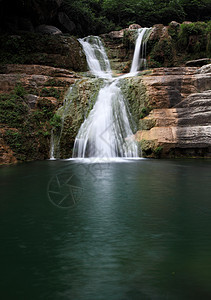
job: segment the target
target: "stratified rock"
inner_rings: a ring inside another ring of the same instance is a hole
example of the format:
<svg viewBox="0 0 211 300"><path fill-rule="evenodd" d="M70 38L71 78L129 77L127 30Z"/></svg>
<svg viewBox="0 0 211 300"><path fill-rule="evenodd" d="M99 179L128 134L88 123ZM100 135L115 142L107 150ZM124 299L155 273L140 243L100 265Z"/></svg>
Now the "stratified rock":
<svg viewBox="0 0 211 300"><path fill-rule="evenodd" d="M73 72L65 69L51 67L47 66L33 65L18 65L12 64L10 65L4 65L0 66L0 93L9 93L14 90L17 83L21 84L24 88L40 90L45 87L51 85L61 87L65 89L76 81L80 76Z"/></svg>
<svg viewBox="0 0 211 300"><path fill-rule="evenodd" d="M124 35L124 29L123 30L115 31L111 31L109 34L108 32L108 37L112 39L122 39Z"/></svg>
<svg viewBox="0 0 211 300"><path fill-rule="evenodd" d="M157 149L162 150L161 152L163 157L186 156L195 156L200 157L202 156L211 157L211 73L205 73L211 69L203 67L200 69L183 67L185 68L162 68L155 70L150 74L142 77L146 88L147 105L152 109L149 115L140 120L140 129L136 134L136 139L142 144L144 156L156 156ZM204 74L202 68L206 68Z"/></svg>
<svg viewBox="0 0 211 300"><path fill-rule="evenodd" d="M54 35L58 35L62 34L61 30L60 30L54 26L42 24L35 28L35 31L39 33Z"/></svg>
<svg viewBox="0 0 211 300"><path fill-rule="evenodd" d="M6 164L15 163L18 161L37 160L41 160L49 158L51 123L51 119L56 109L62 105L63 99L71 84L73 84L81 77L72 71L60 68L56 68L47 66L33 65L10 65L0 65L0 85L1 103L1 114L2 118L0 122L0 164ZM13 109L15 112L13 116ZM3 117L4 115L9 117ZM17 111L16 109L17 102Z"/></svg>

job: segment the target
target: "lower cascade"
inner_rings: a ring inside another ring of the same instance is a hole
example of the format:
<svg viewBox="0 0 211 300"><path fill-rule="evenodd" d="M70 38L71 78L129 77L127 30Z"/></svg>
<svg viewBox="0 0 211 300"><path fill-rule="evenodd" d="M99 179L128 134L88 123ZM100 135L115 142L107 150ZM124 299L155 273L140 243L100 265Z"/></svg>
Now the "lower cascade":
<svg viewBox="0 0 211 300"><path fill-rule="evenodd" d="M133 138L133 133L130 127L129 117L129 112L120 88L118 85L118 80L114 80L113 82L107 82L103 88L99 92L97 100L93 108L88 117L84 122L81 127L76 138L73 153L73 157L135 157L138 155L137 146Z"/></svg>
<svg viewBox="0 0 211 300"><path fill-rule="evenodd" d="M130 73L120 76L116 78L112 77L112 73L109 61L102 43L99 37L95 36L90 36L79 40L85 53L90 72L95 76L103 80L103 85L99 92L97 99L92 109L82 124L75 139L73 151L73 157L78 158L97 157L101 158L132 157L138 157L138 147L131 128L132 118L128 107L127 102L122 93L120 85L121 78L130 77L135 76L141 67L146 68L145 56L146 52L146 44L149 34L151 28L140 28L138 32L134 54ZM51 144L51 158L54 158L54 143Z"/></svg>

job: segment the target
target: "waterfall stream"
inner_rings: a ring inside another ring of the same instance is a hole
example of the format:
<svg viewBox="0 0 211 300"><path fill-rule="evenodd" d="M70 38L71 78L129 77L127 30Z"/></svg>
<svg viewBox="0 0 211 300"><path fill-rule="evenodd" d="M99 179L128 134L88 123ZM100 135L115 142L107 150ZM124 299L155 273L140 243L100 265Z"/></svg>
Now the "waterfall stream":
<svg viewBox="0 0 211 300"><path fill-rule="evenodd" d="M108 58L100 38L96 36L89 36L79 40L83 48L87 61L90 72L95 76L102 79L104 83L102 88L100 90L93 108L81 126L75 139L73 154L73 158L99 157L97 158L138 157L138 148L131 127L131 117L126 100L122 94L119 82L122 78L135 76L137 73L140 67L145 65L144 61L146 52L146 42L151 28L143 28L138 30L138 34L130 73L120 76L116 78L112 77L112 72ZM54 156L53 151L51 151L52 159ZM54 146L52 143L52 150Z"/></svg>

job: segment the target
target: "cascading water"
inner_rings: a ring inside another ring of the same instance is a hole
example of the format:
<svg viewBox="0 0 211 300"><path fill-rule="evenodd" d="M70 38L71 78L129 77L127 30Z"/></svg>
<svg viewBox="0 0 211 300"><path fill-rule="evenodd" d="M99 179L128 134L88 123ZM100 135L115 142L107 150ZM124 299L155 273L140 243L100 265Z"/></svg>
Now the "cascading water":
<svg viewBox="0 0 211 300"><path fill-rule="evenodd" d="M139 29L138 30L138 36L136 40L136 44L134 54L132 63L130 71L130 73L134 73L138 71L141 68L145 69L146 67L146 49L147 41L149 37L150 31L151 28L141 28Z"/></svg>
<svg viewBox="0 0 211 300"><path fill-rule="evenodd" d="M76 138L74 147L73 156L77 157L132 157L137 156L137 146L134 140L128 116L129 112L126 106L125 101L120 89L117 85L118 81L116 79L115 81L106 83L104 87L100 91L97 100L93 108L88 117L84 122L81 127Z"/></svg>
<svg viewBox="0 0 211 300"><path fill-rule="evenodd" d="M81 126L76 138L75 141L73 153L73 157L79 157L83 158L88 157L138 157L138 150L137 145L134 139L132 130L130 126L130 114L127 105L120 88L118 85L120 78L127 76L123 76L115 79L111 77L111 71L107 56L103 47L103 46L98 37L92 37L92 44L89 43L90 37L79 40L83 47L91 73L105 79L105 86L100 91L96 102L88 117ZM143 58L144 52L141 47L144 35L149 31L148 27L138 31L138 38L136 44L131 70L129 76L133 76L133 73L137 72L140 66L140 50ZM100 62L97 58L98 51L100 51ZM93 38L95 42L93 46Z"/></svg>
<svg viewBox="0 0 211 300"><path fill-rule="evenodd" d="M122 93L119 82L122 78L135 76L141 65L144 60L144 56L146 51L146 41L149 35L150 28L144 28L138 31L138 37L136 43L132 65L130 73L113 79L109 61L102 43L99 37L95 36L89 36L79 40L85 53L90 71L96 77L103 79L104 83L102 88L100 90L96 101L93 108L81 126L76 137L74 145L73 154L74 158L96 157L103 158L130 157L138 157L138 149L130 124L132 119L127 105L127 102ZM52 158L54 158L54 151L51 150ZM52 144L52 150L56 147Z"/></svg>
<svg viewBox="0 0 211 300"><path fill-rule="evenodd" d="M81 44L86 55L86 57L89 68L93 75L94 75L101 78L112 78L112 72L110 67L110 63L102 43L99 37L97 36L89 36L82 39L78 39Z"/></svg>

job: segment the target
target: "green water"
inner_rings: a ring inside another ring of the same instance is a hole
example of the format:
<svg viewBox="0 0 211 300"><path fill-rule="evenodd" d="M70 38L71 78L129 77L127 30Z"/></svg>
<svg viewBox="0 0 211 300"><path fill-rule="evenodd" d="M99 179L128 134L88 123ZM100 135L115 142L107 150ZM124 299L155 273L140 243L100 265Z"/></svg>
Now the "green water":
<svg viewBox="0 0 211 300"><path fill-rule="evenodd" d="M120 300L159 299L211 299L211 161L151 160L141 160L125 163L84 164L72 161L47 161L0 168L0 189L1 193L0 206L0 274L0 299L28 299Z"/></svg>

